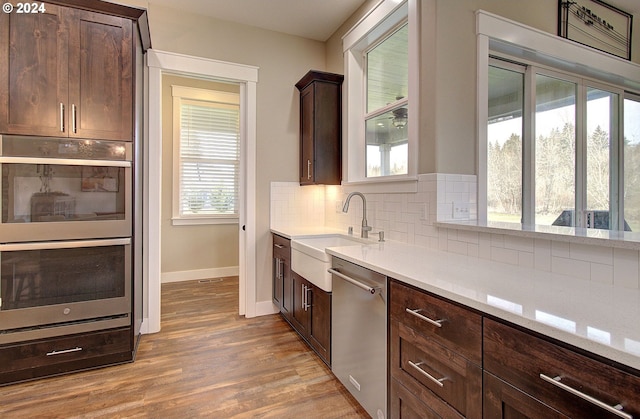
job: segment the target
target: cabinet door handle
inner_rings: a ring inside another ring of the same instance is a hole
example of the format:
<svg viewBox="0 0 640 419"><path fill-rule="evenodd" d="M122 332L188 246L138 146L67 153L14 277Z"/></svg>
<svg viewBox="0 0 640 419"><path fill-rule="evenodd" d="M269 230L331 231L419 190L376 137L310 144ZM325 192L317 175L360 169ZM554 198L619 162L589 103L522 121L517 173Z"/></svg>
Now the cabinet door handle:
<svg viewBox="0 0 640 419"><path fill-rule="evenodd" d="M303 283L301 290L302 288L302 297L301 295L302 300L302 304L304 311L307 311L306 304L306 287Z"/></svg>
<svg viewBox="0 0 640 419"><path fill-rule="evenodd" d="M59 111L60 117L60 130L61 132L65 132L64 117L64 104L62 103L60 103L60 113Z"/></svg>
<svg viewBox="0 0 640 419"><path fill-rule="evenodd" d="M72 121L72 132L75 133L77 132L76 115L76 105L74 104L72 104L72 109L71 113Z"/></svg>
<svg viewBox="0 0 640 419"><path fill-rule="evenodd" d="M627 419L633 419L633 415L623 412L623 406L619 404L611 406L599 400L561 382L562 377L558 376L553 378L541 373L539 376L543 380L582 399L603 409L619 417Z"/></svg>
<svg viewBox="0 0 640 419"><path fill-rule="evenodd" d="M310 290L311 292L311 288L306 286L307 285L302 285L302 298L304 311L308 311L308 308L312 307L310 306L312 305L308 304L308 294Z"/></svg>
<svg viewBox="0 0 640 419"><path fill-rule="evenodd" d="M311 162L308 158L307 163L307 179L311 179Z"/></svg>
<svg viewBox="0 0 640 419"><path fill-rule="evenodd" d="M444 387L443 381L447 381L448 377L444 377L439 379L433 376L421 368L420 369L420 365L425 364L422 362L415 363L409 360L408 363L411 366L431 381L440 387Z"/></svg>
<svg viewBox="0 0 640 419"><path fill-rule="evenodd" d="M63 350L56 350L46 353L46 356L51 356L69 353L82 351L83 349L80 347L76 347L74 348Z"/></svg>
<svg viewBox="0 0 640 419"><path fill-rule="evenodd" d="M284 247L284 245L280 244L274 244L275 247L279 249L285 248Z"/></svg>
<svg viewBox="0 0 640 419"><path fill-rule="evenodd" d="M279 279L280 277L280 260L279 258L275 258L275 275L276 279Z"/></svg>
<svg viewBox="0 0 640 419"><path fill-rule="evenodd" d="M415 316L422 320L423 320L437 327L442 327L442 322L446 321L444 319L436 320L431 319L418 313L422 310L421 309L417 309L413 310L408 308L405 309L406 312Z"/></svg>

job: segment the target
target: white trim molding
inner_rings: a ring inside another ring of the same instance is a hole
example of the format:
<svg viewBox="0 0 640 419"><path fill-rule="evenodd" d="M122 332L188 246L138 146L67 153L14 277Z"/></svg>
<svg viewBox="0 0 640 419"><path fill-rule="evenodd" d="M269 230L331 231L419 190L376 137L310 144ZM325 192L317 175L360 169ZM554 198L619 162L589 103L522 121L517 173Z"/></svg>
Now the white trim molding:
<svg viewBox="0 0 640 419"><path fill-rule="evenodd" d="M144 205L147 209L144 240L145 246L143 258L146 263L143 288L147 290L143 323L143 333L152 333L160 331L161 269L161 204L162 190L161 186L162 172L162 107L161 103L162 85L162 74L167 73L192 77L233 82L240 84L241 106L241 135L243 139L243 150L241 176L241 209L239 224L240 248L238 273L240 278L240 301L239 314L254 317L256 312L256 198L256 120L258 67L184 55L175 53L151 49L147 51L146 58L149 91L147 122L148 129L145 138L146 152L148 159L145 169L146 187L144 194Z"/></svg>

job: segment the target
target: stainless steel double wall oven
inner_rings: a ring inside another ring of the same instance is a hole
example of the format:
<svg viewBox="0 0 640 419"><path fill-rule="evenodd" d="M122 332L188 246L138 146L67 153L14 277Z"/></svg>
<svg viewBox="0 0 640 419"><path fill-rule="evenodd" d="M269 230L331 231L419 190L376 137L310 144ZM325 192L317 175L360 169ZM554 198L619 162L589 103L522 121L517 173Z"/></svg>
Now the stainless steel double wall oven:
<svg viewBox="0 0 640 419"><path fill-rule="evenodd" d="M127 326L131 325L132 237L132 144L128 142L14 136L0 135L0 344Z"/></svg>

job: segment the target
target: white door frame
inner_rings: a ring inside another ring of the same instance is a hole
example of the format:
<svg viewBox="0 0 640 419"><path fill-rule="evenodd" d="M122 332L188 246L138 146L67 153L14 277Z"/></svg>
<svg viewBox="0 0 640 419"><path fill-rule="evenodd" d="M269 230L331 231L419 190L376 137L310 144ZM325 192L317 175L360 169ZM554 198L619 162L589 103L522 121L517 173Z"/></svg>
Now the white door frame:
<svg viewBox="0 0 640 419"><path fill-rule="evenodd" d="M147 130L144 137L144 199L143 204L146 209L143 224L143 262L145 267L143 276L144 300L144 309L142 333L154 333L160 331L161 269L162 131L162 76L164 72L198 78L206 78L234 82L240 84L241 132L243 152L241 156L241 189L239 229L239 276L240 280L239 299L239 314L250 318L256 315L256 117L256 87L258 79L258 68L256 67L155 50L150 49L146 54L145 80L148 86L148 95L145 115Z"/></svg>

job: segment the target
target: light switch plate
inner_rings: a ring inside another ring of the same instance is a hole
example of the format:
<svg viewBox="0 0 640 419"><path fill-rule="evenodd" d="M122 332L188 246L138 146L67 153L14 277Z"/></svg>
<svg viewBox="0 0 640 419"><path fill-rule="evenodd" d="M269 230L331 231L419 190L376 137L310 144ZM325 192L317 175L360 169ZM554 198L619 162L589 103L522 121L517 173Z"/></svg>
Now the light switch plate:
<svg viewBox="0 0 640 419"><path fill-rule="evenodd" d="M468 220L469 218L469 205L468 203L460 202L453 202L453 209L452 218L458 220Z"/></svg>

